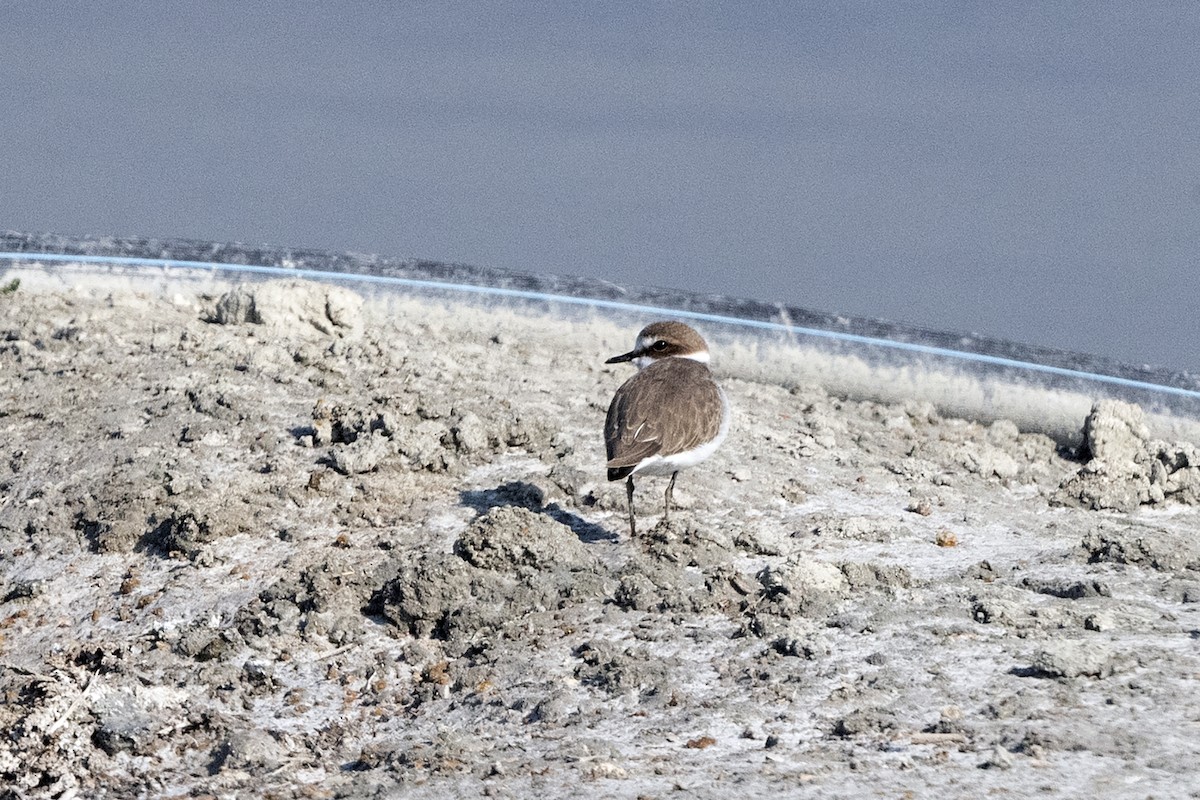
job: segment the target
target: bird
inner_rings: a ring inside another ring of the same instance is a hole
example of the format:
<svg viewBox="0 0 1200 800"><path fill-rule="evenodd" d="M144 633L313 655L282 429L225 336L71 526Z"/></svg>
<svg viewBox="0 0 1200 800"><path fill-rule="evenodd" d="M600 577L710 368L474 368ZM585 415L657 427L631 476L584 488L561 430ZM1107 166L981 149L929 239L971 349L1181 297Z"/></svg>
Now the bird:
<svg viewBox="0 0 1200 800"><path fill-rule="evenodd" d="M672 476L665 492L664 521L669 521L673 490L678 472L706 460L718 449L728 433L731 416L730 404L708 367L710 356L706 342L693 328L676 320L650 323L639 332L633 350L608 359L605 364L633 362L639 371L618 388L608 408L604 431L607 456L607 477L609 481L626 480L630 535L636 537L634 501L634 475Z"/></svg>

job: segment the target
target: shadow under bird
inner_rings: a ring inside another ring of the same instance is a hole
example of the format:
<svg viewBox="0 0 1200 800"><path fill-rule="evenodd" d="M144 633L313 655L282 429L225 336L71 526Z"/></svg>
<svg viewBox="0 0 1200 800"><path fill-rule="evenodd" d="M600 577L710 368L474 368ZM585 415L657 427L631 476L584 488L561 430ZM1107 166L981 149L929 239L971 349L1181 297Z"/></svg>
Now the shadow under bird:
<svg viewBox="0 0 1200 800"><path fill-rule="evenodd" d="M664 520L669 520L673 489L678 471L698 464L713 454L727 435L731 416L728 401L708 368L709 352L705 340L692 328L680 322L655 322L640 330L633 350L606 360L606 364L633 362L639 371L619 387L608 409L605 427L608 481L626 479L630 533L637 536L633 499L635 475L672 476L665 493Z"/></svg>

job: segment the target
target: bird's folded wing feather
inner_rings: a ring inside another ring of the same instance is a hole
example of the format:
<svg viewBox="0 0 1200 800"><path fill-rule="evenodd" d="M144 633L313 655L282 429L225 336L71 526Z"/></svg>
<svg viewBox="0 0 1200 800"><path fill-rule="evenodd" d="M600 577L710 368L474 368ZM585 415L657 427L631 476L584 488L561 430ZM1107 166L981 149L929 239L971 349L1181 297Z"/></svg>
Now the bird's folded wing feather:
<svg viewBox="0 0 1200 800"><path fill-rule="evenodd" d="M701 413L701 407L721 404L720 393L707 368L700 364L672 359L670 364L654 365L635 375L618 390L609 408L605 428L608 462L610 468L635 466L644 459L659 453L672 454L692 449L716 436L720 422L719 415L715 417ZM695 425L696 419L708 419L709 425Z"/></svg>
<svg viewBox="0 0 1200 800"><path fill-rule="evenodd" d="M644 394L634 391L620 391L614 398L609 408L605 428L605 436L608 461L606 465L610 468L634 466L659 452L663 448L658 424L647 418Z"/></svg>

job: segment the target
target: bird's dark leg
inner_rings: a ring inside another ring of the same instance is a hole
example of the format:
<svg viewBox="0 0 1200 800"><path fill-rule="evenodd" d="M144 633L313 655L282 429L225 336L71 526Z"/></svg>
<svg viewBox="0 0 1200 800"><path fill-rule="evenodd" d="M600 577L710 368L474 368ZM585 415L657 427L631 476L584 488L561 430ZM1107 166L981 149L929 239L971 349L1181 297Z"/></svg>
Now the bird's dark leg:
<svg viewBox="0 0 1200 800"><path fill-rule="evenodd" d="M671 479L667 487L665 494L665 502L664 521L669 521L669 516L672 500L673 489L678 471L672 473Z"/></svg>
<svg viewBox="0 0 1200 800"><path fill-rule="evenodd" d="M636 537L636 530L634 506L633 498L634 494L634 482L631 474L627 479L627 492L629 519L631 538Z"/></svg>

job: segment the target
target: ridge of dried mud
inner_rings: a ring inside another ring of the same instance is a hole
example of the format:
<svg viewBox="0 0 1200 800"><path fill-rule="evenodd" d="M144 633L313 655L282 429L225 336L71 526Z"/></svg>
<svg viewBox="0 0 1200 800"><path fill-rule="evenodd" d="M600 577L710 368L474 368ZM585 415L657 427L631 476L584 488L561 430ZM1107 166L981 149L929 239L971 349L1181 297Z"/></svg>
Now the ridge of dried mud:
<svg viewBox="0 0 1200 800"><path fill-rule="evenodd" d="M603 409L627 370L602 364L634 335L601 320L577 322L568 337L555 320L412 300L363 299L342 287L278 281L201 294L104 283L67 289L27 286L0 298L0 731L0 798L569 796L762 795L821 797L911 796L1200 797L1200 653L1200 459L1193 444L1150 441L1136 406L1101 402L1082 425L1087 441L1077 454L1003 420L987 425L942 416L928 403L885 405L830 396L818 386L786 386L722 377L737 414L728 442L707 464L680 475L672 524L660 524L663 481L639 482L639 516L648 530L634 542L626 536L623 485L603 482Z"/></svg>

